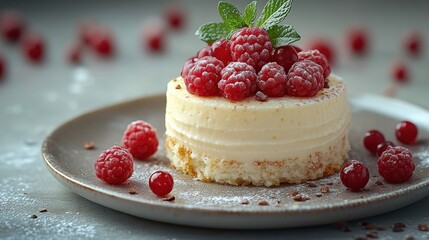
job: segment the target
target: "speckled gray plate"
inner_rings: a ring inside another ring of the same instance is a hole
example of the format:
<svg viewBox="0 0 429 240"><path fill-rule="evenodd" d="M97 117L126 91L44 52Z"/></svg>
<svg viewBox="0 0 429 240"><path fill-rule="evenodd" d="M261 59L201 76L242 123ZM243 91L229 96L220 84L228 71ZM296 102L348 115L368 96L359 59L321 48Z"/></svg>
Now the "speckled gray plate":
<svg viewBox="0 0 429 240"><path fill-rule="evenodd" d="M429 114L426 110L398 100L377 96L365 95L351 98L353 113L353 121L350 139L352 147L351 158L358 159L366 163L370 170L371 178L364 191L357 193L346 190L339 182L339 174L315 181L317 187L309 187L305 184L295 185L283 185L275 188L255 187L240 187L200 182L169 168L163 146L165 96L160 95L139 99L108 107L86 114L70 121L57 128L43 143L43 157L51 173L62 183L76 193L96 203L133 215L158 221L194 226L217 228L256 229L293 227L332 223L337 221L355 219L384 213L413 203L429 194L429 142L424 140L429 139ZM149 161L135 161L135 172L128 182L119 186L110 186L95 177L93 165L100 152L114 144L120 144L122 134L127 124L138 119L148 121L156 127L161 141L157 154ZM416 165L416 169L412 180L404 184L394 185L385 183L377 174L376 159L365 151L362 145L362 137L367 130L375 128L384 132L388 140L394 141L394 127L397 122L406 119L414 121L420 128L419 143L411 147ZM149 175L156 170L169 170L175 179L175 185L172 193L176 200L172 202L163 201L151 193L147 184ZM298 203L291 198L290 191L297 191L307 195L311 200ZM86 150L83 146L85 142L90 140L95 142L96 150ZM325 184L331 191L319 197L315 196ZM269 205L262 206L257 203L265 199ZM134 195L128 192L133 189L139 193ZM242 204L242 200L248 200L248 205ZM383 184L375 184L379 179Z"/></svg>

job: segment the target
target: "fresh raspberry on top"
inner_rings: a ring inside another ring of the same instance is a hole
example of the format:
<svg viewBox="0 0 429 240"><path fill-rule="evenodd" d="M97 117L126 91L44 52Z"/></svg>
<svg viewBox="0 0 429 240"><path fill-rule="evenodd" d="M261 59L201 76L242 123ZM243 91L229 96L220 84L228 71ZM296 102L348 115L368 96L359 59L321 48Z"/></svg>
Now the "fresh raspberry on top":
<svg viewBox="0 0 429 240"><path fill-rule="evenodd" d="M213 96L219 94L218 83L221 78L221 72L225 65L219 60L213 57L204 57L199 59L190 70L188 74L185 78L185 84L187 89L189 93L194 94L200 96Z"/></svg>
<svg viewBox="0 0 429 240"><path fill-rule="evenodd" d="M285 93L287 79L286 78L286 74L284 68L275 62L271 62L263 66L258 75L257 84L261 92L265 93L269 97L282 97Z"/></svg>
<svg viewBox="0 0 429 240"><path fill-rule="evenodd" d="M214 58L215 57L221 61L226 65L230 62L232 61L230 46L231 46L230 41L226 39L222 38L214 42L211 47Z"/></svg>
<svg viewBox="0 0 429 240"><path fill-rule="evenodd" d="M122 140L123 145L127 148L134 157L140 159L145 159L152 155L157 151L158 143L158 139L156 134L156 130L152 126L152 125L146 122L142 121L134 121L128 125L124 133Z"/></svg>
<svg viewBox="0 0 429 240"><path fill-rule="evenodd" d="M132 176L133 170L133 158L128 150L119 146L112 146L112 147L102 152L96 161L94 166L96 172L96 176L109 184L120 184L124 182Z"/></svg>
<svg viewBox="0 0 429 240"><path fill-rule="evenodd" d="M304 60L296 63L292 66L287 75L287 81L286 88L287 94L291 96L306 97L311 97L316 95L324 86L323 68L318 64L312 61Z"/></svg>
<svg viewBox="0 0 429 240"><path fill-rule="evenodd" d="M393 183L402 183L408 181L412 177L415 166L413 161L411 152L407 149L401 146L391 147L389 146L382 154L378 160L377 164L378 166L378 171L381 176L388 182Z"/></svg>
<svg viewBox="0 0 429 240"><path fill-rule="evenodd" d="M298 53L299 61L306 60L310 60L320 65L323 69L323 74L324 78L327 78L330 74L331 71L329 63L326 57L318 50L311 50L307 51L303 51Z"/></svg>
<svg viewBox="0 0 429 240"><path fill-rule="evenodd" d="M181 76L184 80L185 78L188 74L190 70L194 65L197 60L198 62L198 58L192 57L187 60L182 68L181 75Z"/></svg>
<svg viewBox="0 0 429 240"><path fill-rule="evenodd" d="M196 57L199 58L205 57L208 56L212 56L213 54L211 46L206 46L204 47L197 52Z"/></svg>
<svg viewBox="0 0 429 240"><path fill-rule="evenodd" d="M298 61L298 55L295 47L290 45L286 45L288 46L282 46L274 49L273 54L273 60L283 67L286 72L288 72L291 67L294 63Z"/></svg>
<svg viewBox="0 0 429 240"><path fill-rule="evenodd" d="M236 62L243 62L255 68L256 72L265 64L270 61L272 49L272 44L269 38L267 31L261 28L257 27L252 27L250 28L246 27L241 29L234 33L231 39L231 48L232 60Z"/></svg>
<svg viewBox="0 0 429 240"><path fill-rule="evenodd" d="M239 101L245 98L250 96L256 92L257 88L256 83L257 75L253 67L245 63L241 62L231 62L222 70L221 75L222 77L218 84L218 86L222 93L224 97L232 101Z"/></svg>

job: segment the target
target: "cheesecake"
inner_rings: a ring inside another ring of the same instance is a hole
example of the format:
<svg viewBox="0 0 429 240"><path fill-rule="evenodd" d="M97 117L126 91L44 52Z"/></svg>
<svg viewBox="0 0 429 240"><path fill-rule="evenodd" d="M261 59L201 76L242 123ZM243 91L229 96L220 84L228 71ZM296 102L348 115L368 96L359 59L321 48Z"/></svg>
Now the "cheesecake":
<svg viewBox="0 0 429 240"><path fill-rule="evenodd" d="M313 97L300 98L286 95L278 98L270 98L266 101L259 101L253 96L238 102L233 102L220 96L201 97L188 92L183 78L179 77L170 81L167 86L165 123L166 129L166 152L172 166L178 170L202 181L236 185L275 186L285 183L300 183L331 175L337 172L347 158L350 147L348 139L348 135L351 124L351 114L344 82L338 77L332 74L326 80L326 87L322 89Z"/></svg>

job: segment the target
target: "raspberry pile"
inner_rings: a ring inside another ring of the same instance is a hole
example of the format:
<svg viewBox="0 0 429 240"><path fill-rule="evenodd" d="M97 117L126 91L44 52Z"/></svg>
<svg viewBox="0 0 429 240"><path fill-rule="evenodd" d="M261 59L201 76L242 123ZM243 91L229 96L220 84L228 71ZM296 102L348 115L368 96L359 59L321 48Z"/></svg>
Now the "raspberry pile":
<svg viewBox="0 0 429 240"><path fill-rule="evenodd" d="M211 45L206 46L197 52L195 56L188 59L182 69L181 74L189 93L200 96L216 96L221 95L231 101L240 101L255 95L258 91L269 97L282 97L286 95L300 97L313 97L323 88L325 80L330 74L330 66L326 57L317 50L301 51L293 46L283 46L274 48L267 32L263 28L255 27L245 27L235 32L230 40L223 38L217 40Z"/></svg>

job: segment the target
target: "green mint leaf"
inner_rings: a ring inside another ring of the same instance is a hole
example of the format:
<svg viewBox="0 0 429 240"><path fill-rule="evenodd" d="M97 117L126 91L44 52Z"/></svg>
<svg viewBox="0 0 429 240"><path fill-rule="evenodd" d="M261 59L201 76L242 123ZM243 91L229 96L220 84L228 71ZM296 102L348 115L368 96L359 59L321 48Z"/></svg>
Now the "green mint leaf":
<svg viewBox="0 0 429 240"><path fill-rule="evenodd" d="M195 34L199 37L199 39L210 44L217 40L221 38L226 38L230 32L224 23L208 23L203 25L197 30Z"/></svg>
<svg viewBox="0 0 429 240"><path fill-rule="evenodd" d="M275 25L283 21L291 10L292 0L270 0L265 6L258 21L257 26L265 29L269 29L270 27Z"/></svg>
<svg viewBox="0 0 429 240"><path fill-rule="evenodd" d="M250 27L252 26L254 21L256 18L256 6L257 2L255 1L253 1L246 6L245 11L242 18L244 23L248 26Z"/></svg>
<svg viewBox="0 0 429 240"><path fill-rule="evenodd" d="M221 17L226 27L230 30L231 30L243 27L243 24L240 12L239 11L235 6L229 3L221 1L218 5L218 10Z"/></svg>
<svg viewBox="0 0 429 240"><path fill-rule="evenodd" d="M290 44L297 41L301 38L300 36L292 26L288 25L275 25L270 28L267 31L270 37L271 41L274 46L274 47L278 47Z"/></svg>

